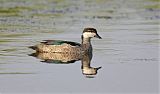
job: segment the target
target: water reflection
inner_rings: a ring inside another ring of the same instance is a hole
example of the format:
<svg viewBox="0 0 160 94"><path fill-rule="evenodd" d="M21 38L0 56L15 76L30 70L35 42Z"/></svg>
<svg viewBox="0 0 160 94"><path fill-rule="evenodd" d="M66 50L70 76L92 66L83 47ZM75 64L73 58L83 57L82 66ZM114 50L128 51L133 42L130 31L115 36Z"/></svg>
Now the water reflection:
<svg viewBox="0 0 160 94"><path fill-rule="evenodd" d="M41 62L47 63L60 64L65 64L74 63L76 61L80 60L82 57L82 55L76 53L70 54L72 53L41 53L38 52L30 54L30 56L33 56L38 58L42 60Z"/></svg>
<svg viewBox="0 0 160 94"><path fill-rule="evenodd" d="M96 75L98 70L102 67L96 67L98 68L91 67L91 66L92 52L85 52L83 55L82 59L81 60L82 66L81 64L82 73L88 77L90 76L88 75Z"/></svg>
<svg viewBox="0 0 160 94"><path fill-rule="evenodd" d="M82 74L89 78L95 77L93 76L96 75L98 70L102 67L91 67L92 53L93 52L84 52L83 54L75 53L43 53L35 52L37 53L33 53L29 55L32 56L42 60L41 62L47 63L50 64L70 64L75 62L76 61L82 60L81 61L81 66Z"/></svg>

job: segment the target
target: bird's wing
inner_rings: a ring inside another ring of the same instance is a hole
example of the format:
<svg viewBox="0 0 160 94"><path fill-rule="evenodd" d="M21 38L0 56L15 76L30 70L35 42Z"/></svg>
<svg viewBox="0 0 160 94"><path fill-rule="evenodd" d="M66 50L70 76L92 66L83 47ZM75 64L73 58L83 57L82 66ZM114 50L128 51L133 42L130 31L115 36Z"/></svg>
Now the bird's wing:
<svg viewBox="0 0 160 94"><path fill-rule="evenodd" d="M65 43L70 45L73 46L80 46L82 45L76 42L67 41L59 40L43 40L43 42L40 42L47 45L61 45Z"/></svg>

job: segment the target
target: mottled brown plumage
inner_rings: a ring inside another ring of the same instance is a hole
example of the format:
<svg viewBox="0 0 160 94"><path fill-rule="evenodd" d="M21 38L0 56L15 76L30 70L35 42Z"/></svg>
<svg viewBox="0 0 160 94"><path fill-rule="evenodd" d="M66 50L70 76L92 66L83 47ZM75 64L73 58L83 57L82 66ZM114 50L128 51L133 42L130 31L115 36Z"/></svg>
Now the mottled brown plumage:
<svg viewBox="0 0 160 94"><path fill-rule="evenodd" d="M102 38L98 35L98 34L96 29L92 28L85 28L83 31L82 38L82 42L81 44L74 42L69 41L57 40L45 40L39 44L34 46L28 47L31 48L37 51L38 52L54 53L83 53L85 51L92 51L91 38L96 37L100 39Z"/></svg>

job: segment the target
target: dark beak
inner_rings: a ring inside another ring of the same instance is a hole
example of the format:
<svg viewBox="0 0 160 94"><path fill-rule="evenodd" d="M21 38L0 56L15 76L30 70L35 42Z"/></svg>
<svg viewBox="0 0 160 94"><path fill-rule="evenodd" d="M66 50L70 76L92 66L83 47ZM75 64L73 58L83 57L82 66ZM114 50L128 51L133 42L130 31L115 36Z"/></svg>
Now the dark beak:
<svg viewBox="0 0 160 94"><path fill-rule="evenodd" d="M95 37L101 39L102 39L97 33Z"/></svg>
<svg viewBox="0 0 160 94"><path fill-rule="evenodd" d="M98 70L102 68L103 67L97 67L99 68L95 68Z"/></svg>

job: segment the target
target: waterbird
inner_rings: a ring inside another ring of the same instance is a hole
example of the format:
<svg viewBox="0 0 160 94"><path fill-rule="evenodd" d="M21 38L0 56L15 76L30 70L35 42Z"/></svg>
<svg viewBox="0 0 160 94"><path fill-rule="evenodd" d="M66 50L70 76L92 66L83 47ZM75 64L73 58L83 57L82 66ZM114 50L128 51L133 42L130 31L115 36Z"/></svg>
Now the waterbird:
<svg viewBox="0 0 160 94"><path fill-rule="evenodd" d="M36 50L36 52L54 53L82 53L87 51L88 52L92 52L91 38L95 37L101 39L102 39L98 34L96 29L94 28L93 28L87 27L89 28L84 28L83 32L81 36L81 40L82 40L81 44L76 42L61 40L44 40L39 44L32 46L28 47L34 50Z"/></svg>

